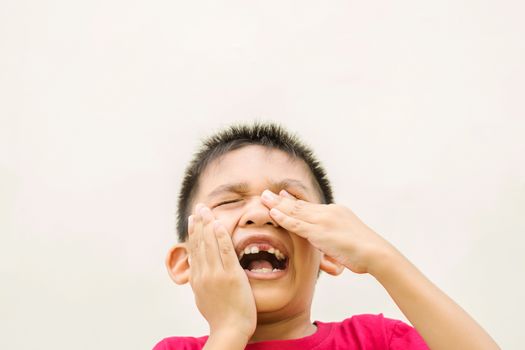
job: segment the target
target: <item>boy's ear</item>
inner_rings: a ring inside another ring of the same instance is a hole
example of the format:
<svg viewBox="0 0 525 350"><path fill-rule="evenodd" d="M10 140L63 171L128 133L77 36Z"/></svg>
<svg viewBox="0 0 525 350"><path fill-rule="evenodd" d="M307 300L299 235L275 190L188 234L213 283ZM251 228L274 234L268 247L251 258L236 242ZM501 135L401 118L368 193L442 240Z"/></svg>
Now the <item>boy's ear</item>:
<svg viewBox="0 0 525 350"><path fill-rule="evenodd" d="M336 276L342 273L344 269L344 266L331 257L323 253L321 257L320 265L320 269L334 276Z"/></svg>
<svg viewBox="0 0 525 350"><path fill-rule="evenodd" d="M189 256L187 247L185 243L178 243L173 246L169 251L165 260L165 264L167 268L169 274L171 278L175 283L180 284L184 284L189 282L190 268L188 261Z"/></svg>

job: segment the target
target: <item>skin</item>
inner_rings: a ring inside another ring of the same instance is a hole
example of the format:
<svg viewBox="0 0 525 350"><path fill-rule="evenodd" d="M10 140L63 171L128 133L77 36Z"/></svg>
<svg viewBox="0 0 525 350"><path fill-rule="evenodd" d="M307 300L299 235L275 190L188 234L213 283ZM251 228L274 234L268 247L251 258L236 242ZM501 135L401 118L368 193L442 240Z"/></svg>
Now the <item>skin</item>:
<svg viewBox="0 0 525 350"><path fill-rule="evenodd" d="M318 192L305 163L301 160L293 160L284 152L257 146L247 146L228 153L211 164L201 176L199 190L195 198L196 205L189 219L189 236L187 242L176 245L170 252L166 261L171 277L178 283L190 283L195 295L197 306L210 325L210 335L204 349L243 349L249 342L277 339L293 339L311 335L316 329L310 319L310 310L318 269L337 276L345 267L356 273L368 273L378 280L432 349L500 349L485 331L463 310L434 285L393 246L361 221L349 208L334 204L321 204ZM262 232L284 243L290 254L289 270L285 277L275 280L250 279L240 265L234 247L247 236ZM242 193L224 192L216 196L210 196L220 185L246 182ZM286 179L296 181L284 186L276 185ZM236 201L217 206L222 201Z"/></svg>

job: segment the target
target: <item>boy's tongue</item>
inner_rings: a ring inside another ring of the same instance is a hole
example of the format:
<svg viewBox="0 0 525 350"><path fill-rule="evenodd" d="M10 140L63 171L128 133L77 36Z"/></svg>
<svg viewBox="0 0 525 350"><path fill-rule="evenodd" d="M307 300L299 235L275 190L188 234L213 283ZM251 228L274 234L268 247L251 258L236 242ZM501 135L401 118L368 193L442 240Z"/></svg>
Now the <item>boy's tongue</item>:
<svg viewBox="0 0 525 350"><path fill-rule="evenodd" d="M255 260L250 263L248 267L248 270L260 269L265 268L269 269L273 269L272 265L269 261L263 260Z"/></svg>

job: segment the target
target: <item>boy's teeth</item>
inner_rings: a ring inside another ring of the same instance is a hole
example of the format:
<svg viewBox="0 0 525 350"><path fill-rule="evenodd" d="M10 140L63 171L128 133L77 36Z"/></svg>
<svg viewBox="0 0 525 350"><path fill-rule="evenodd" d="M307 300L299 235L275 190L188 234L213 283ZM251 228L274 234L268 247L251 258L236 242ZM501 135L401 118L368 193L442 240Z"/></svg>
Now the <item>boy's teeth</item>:
<svg viewBox="0 0 525 350"><path fill-rule="evenodd" d="M247 247L242 251L241 251L239 255L239 260L243 255L248 254L256 254L260 252L260 251L259 247L255 246L250 246L252 247ZM284 260L285 258L284 254L279 251L281 250L271 247L266 251L269 253L275 255L278 260Z"/></svg>
<svg viewBox="0 0 525 350"><path fill-rule="evenodd" d="M276 268L272 269L266 268L262 268L260 269L255 269L251 270L251 272L262 273L267 273L281 271L281 270Z"/></svg>

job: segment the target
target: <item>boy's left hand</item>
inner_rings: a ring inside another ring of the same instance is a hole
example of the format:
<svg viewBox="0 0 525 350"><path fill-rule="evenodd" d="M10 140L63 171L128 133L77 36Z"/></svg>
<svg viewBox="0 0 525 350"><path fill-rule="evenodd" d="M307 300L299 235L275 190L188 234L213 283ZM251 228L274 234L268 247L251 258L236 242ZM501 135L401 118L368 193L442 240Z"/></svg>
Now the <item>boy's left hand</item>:
<svg viewBox="0 0 525 350"><path fill-rule="evenodd" d="M431 282L393 246L367 226L349 209L341 205L329 204L316 204L297 199L283 190L277 195L266 190L261 197L263 203L271 209L270 214L278 225L306 239L315 247L356 273L369 273L379 281L390 295L403 313L414 326L431 349L501 349L494 341L467 313Z"/></svg>
<svg viewBox="0 0 525 350"><path fill-rule="evenodd" d="M334 204L318 204L296 199L283 189L278 195L266 189L261 196L262 202L271 209L270 214L277 224L290 231L306 239L315 247L325 254L343 265L355 273L370 273L382 259L392 253L397 252L393 246L365 224L349 209L343 206Z"/></svg>

